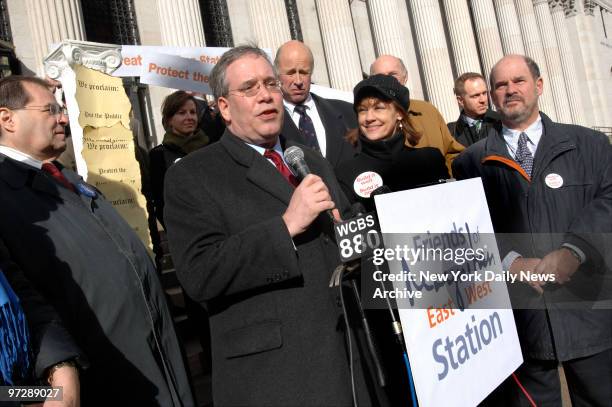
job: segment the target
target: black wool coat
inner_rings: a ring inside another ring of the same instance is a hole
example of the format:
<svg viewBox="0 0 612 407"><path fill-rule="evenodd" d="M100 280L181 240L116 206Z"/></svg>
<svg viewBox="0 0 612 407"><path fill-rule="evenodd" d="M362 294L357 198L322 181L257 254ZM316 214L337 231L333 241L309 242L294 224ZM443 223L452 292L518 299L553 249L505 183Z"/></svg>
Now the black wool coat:
<svg viewBox="0 0 612 407"><path fill-rule="evenodd" d="M352 405L350 374L337 290L328 287L332 273L339 263L338 250L332 239L331 220L323 212L306 231L292 239L281 217L287 208L294 188L266 158L227 130L219 142L192 153L171 167L167 173L165 218L170 247L180 282L191 297L207 308L210 318L213 398L215 406L346 406ZM316 152L304 147L305 158L311 171L324 179L337 206L344 214L348 214L348 204L335 179L330 165ZM364 391L357 362L357 392ZM369 400L360 396L360 405L369 405Z"/></svg>
<svg viewBox="0 0 612 407"><path fill-rule="evenodd" d="M447 125L450 133L457 141L466 147L468 147L483 138L487 136L489 128L492 128L499 124L501 119L498 113L488 108L482 119L482 123L479 131L477 132L464 121L461 114L455 122L449 122Z"/></svg>
<svg viewBox="0 0 612 407"><path fill-rule="evenodd" d="M444 157L438 149L432 147L414 148L406 147L404 143L404 137L399 133L387 140L381 141L370 141L360 134L358 145L359 153L353 158L342 163L335 171L340 184L351 202L362 202L368 211L374 210L373 199L360 197L355 193L354 184L356 178L361 174L367 171L372 171L381 176L384 185L390 188L394 192L431 184L450 177L449 176Z"/></svg>
<svg viewBox="0 0 612 407"><path fill-rule="evenodd" d="M131 228L111 205L97 191L94 196L81 193L77 194L62 186L45 172L0 154L0 233L14 261L34 287L57 312L69 333L90 362L89 368L81 372L81 399L84 406L132 405L189 406L194 404L173 324L154 265L145 248ZM86 185L76 173L64 168L63 175L75 185ZM88 185L90 193L96 189Z"/></svg>

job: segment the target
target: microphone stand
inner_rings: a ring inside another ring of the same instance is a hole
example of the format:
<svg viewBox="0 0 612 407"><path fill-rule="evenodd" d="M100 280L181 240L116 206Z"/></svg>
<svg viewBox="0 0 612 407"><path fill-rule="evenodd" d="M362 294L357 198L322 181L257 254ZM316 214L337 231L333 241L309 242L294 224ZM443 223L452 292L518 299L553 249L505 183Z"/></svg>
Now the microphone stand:
<svg viewBox="0 0 612 407"><path fill-rule="evenodd" d="M348 281L354 296L365 337L369 352L371 356L378 383L381 387L385 387L387 383L385 371L382 365L377 347L367 318L361 303L361 298L355 277L350 275L360 268L360 260L338 266L333 274L330 283L330 287L337 286L342 290L341 281Z"/></svg>

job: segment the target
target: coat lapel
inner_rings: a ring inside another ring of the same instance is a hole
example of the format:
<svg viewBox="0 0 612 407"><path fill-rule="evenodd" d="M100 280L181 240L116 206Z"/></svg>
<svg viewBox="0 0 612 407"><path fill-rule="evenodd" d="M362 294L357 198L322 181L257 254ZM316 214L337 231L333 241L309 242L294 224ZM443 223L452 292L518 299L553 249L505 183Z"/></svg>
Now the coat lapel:
<svg viewBox="0 0 612 407"><path fill-rule="evenodd" d="M542 119L543 131L542 136L538 145L534 159L533 177L534 179L544 171L553 159L562 153L576 148L567 135L560 130L557 125L553 122L544 114L540 112Z"/></svg>
<svg viewBox="0 0 612 407"><path fill-rule="evenodd" d="M292 119L291 114L285 107L283 126L282 129L282 133L285 138L289 140L294 140L301 144L305 144L305 141L301 133L296 125Z"/></svg>
<svg viewBox="0 0 612 407"><path fill-rule="evenodd" d="M313 94L312 95L313 99L317 107L318 112L325 129L326 137L326 151L325 158L331 163L334 168L339 164L338 161L340 160L342 143L337 140L341 141L344 136L346 129L343 124L343 114L330 107L327 101Z"/></svg>
<svg viewBox="0 0 612 407"><path fill-rule="evenodd" d="M247 168L246 176L249 181L276 198L288 205L294 190L293 186L286 181L277 169L273 166L262 156L244 142L234 135L227 129L220 141L223 145L230 156L237 164Z"/></svg>
<svg viewBox="0 0 612 407"><path fill-rule="evenodd" d="M0 154L0 176L7 184L16 189L20 189L28 185L34 190L40 192L56 197L58 199L63 199L60 189L62 188L50 179L41 171Z"/></svg>

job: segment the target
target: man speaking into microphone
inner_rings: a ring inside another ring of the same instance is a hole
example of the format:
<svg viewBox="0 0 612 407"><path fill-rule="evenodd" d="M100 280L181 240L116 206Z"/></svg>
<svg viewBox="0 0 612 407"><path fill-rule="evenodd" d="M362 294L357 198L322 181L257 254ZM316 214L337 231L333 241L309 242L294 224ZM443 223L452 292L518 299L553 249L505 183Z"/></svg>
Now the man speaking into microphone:
<svg viewBox="0 0 612 407"><path fill-rule="evenodd" d="M285 146L280 135L284 112L279 82L274 68L263 51L252 46L239 46L225 53L211 72L210 85L227 128L219 143L207 147L183 159L169 170L166 180L166 201L165 216L170 247L179 278L187 294L209 310L211 333L213 398L215 406L348 406L353 404L349 363L337 295L328 285L333 271L339 263L338 250L333 240L332 219L324 212L347 214L348 204L335 179L330 165L316 152L304 148L305 160L311 172L300 183L286 166L283 156ZM370 405L361 374L357 364L355 370L355 384L359 406Z"/></svg>

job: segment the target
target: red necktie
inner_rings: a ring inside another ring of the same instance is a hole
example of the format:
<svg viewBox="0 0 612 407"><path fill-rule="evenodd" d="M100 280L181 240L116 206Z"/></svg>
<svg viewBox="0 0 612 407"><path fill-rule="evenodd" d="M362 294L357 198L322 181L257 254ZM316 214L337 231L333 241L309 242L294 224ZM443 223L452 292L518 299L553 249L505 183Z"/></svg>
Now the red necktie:
<svg viewBox="0 0 612 407"><path fill-rule="evenodd" d="M73 184L68 181L68 180L61 172L53 163L47 163L42 163L42 170L49 174L63 186L67 188L76 193L76 190Z"/></svg>
<svg viewBox="0 0 612 407"><path fill-rule="evenodd" d="M291 172L284 162L279 153L271 149L267 149L264 154L264 157L271 160L284 178L291 184L295 187L299 186L299 182Z"/></svg>

